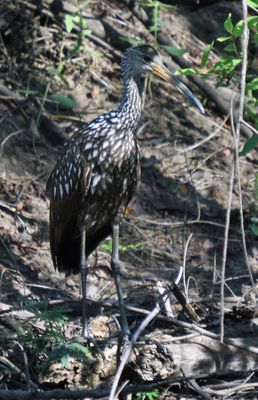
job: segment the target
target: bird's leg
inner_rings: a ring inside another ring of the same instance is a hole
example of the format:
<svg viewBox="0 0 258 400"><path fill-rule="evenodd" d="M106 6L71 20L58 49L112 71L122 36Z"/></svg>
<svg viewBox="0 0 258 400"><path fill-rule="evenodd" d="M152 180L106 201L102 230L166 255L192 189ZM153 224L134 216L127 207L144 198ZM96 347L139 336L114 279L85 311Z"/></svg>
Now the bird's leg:
<svg viewBox="0 0 258 400"><path fill-rule="evenodd" d="M81 280L82 292L82 311L83 333L83 337L88 337L88 331L87 310L87 275L88 271L86 255L86 227L83 227L81 231L81 242L80 263Z"/></svg>
<svg viewBox="0 0 258 400"><path fill-rule="evenodd" d="M124 303L122 293L121 283L120 276L119 253L119 224L115 222L112 227L112 249L111 266L115 281L119 304L121 317L121 327L123 335L128 336L130 332L128 326L127 319L126 319Z"/></svg>

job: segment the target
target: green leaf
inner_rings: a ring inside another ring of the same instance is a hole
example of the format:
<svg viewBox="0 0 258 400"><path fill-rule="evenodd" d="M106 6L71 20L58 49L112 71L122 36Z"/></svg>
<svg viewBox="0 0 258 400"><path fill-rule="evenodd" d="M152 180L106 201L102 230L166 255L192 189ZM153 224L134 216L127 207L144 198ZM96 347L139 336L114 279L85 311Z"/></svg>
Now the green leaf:
<svg viewBox="0 0 258 400"><path fill-rule="evenodd" d="M210 53L213 48L214 41L213 43L212 41L212 43L206 46L203 52L202 58L201 61L201 68L204 68L206 66Z"/></svg>
<svg viewBox="0 0 258 400"><path fill-rule="evenodd" d="M70 357L71 356L67 353L66 353L62 355L61 358L61 368L67 368L68 366L69 361Z"/></svg>
<svg viewBox="0 0 258 400"><path fill-rule="evenodd" d="M224 27L227 32L231 34L232 34L233 30L233 25L231 17L231 13L230 12L227 18L224 23Z"/></svg>
<svg viewBox="0 0 258 400"><path fill-rule="evenodd" d="M73 99L64 94L60 92L57 92L49 97L51 100L58 104L61 108L66 109L71 109L75 107L75 103Z"/></svg>
<svg viewBox="0 0 258 400"><path fill-rule="evenodd" d="M191 68L187 68L185 69L180 69L175 72L175 75L182 75L199 74L199 71L197 69Z"/></svg>
<svg viewBox="0 0 258 400"><path fill-rule="evenodd" d="M251 230L254 234L254 235L258 236L258 225L254 224L251 225Z"/></svg>
<svg viewBox="0 0 258 400"><path fill-rule="evenodd" d="M258 16L251 16L247 18L248 28L250 29L257 28L258 22Z"/></svg>
<svg viewBox="0 0 258 400"><path fill-rule="evenodd" d="M247 4L253 7L258 7L258 0L247 0Z"/></svg>
<svg viewBox="0 0 258 400"><path fill-rule="evenodd" d="M100 246L101 249L105 251L110 252L112 251L112 241L108 239L108 241L107 239L104 243L103 242Z"/></svg>
<svg viewBox="0 0 258 400"><path fill-rule="evenodd" d="M79 15L74 15L73 18L73 22L77 24L80 24L81 18L81 16Z"/></svg>
<svg viewBox="0 0 258 400"><path fill-rule="evenodd" d="M65 24L66 30L69 34L72 30L74 25L74 16L69 14L66 14L65 17L65 22L64 20Z"/></svg>
<svg viewBox="0 0 258 400"><path fill-rule="evenodd" d="M170 55L175 56L179 56L179 57L185 54L188 50L184 48L177 48L172 46L166 45L162 45L161 47L165 49Z"/></svg>
<svg viewBox="0 0 258 400"><path fill-rule="evenodd" d="M238 65L240 64L242 60L237 58L238 59L231 59L231 60L230 64L232 69L233 69Z"/></svg>
<svg viewBox="0 0 258 400"><path fill-rule="evenodd" d="M240 153L241 156L245 156L246 155L258 145L258 135L254 133L253 133L252 137L248 138L241 152Z"/></svg>
<svg viewBox="0 0 258 400"><path fill-rule="evenodd" d="M234 26L232 34L234 37L238 37L242 35L243 31L243 29L244 25L243 20L239 20L241 21L238 21L236 25Z"/></svg>
<svg viewBox="0 0 258 400"><path fill-rule="evenodd" d="M224 37L219 37L215 40L221 43L231 39L231 36L222 36Z"/></svg>
<svg viewBox="0 0 258 400"><path fill-rule="evenodd" d="M141 400L155 400L159 398L160 396L160 390L158 389L152 389L151 391L139 392L136 393L136 397Z"/></svg>
<svg viewBox="0 0 258 400"><path fill-rule="evenodd" d="M247 90L252 90L250 91L257 90L258 90L258 78L254 78L253 80L247 83Z"/></svg>
<svg viewBox="0 0 258 400"><path fill-rule="evenodd" d="M228 57L224 57L224 58L217 62L211 70L210 72L220 74L231 74L236 67L238 65L241 63L241 59L234 58Z"/></svg>
<svg viewBox="0 0 258 400"><path fill-rule="evenodd" d="M91 35L92 30L90 29L84 29L83 32L83 36L85 37L89 35L90 33Z"/></svg>
<svg viewBox="0 0 258 400"><path fill-rule="evenodd" d="M121 244L120 242L119 247L119 251L123 253L124 252L130 250L137 250L143 248L143 247L145 244L145 242L139 242L137 243ZM110 238L103 243L101 244L101 248L106 251L111 252L112 250L112 241Z"/></svg>
<svg viewBox="0 0 258 400"><path fill-rule="evenodd" d="M83 353L83 355L87 357L90 353L90 349L89 351L88 347L84 346L79 343L75 342L69 344L69 349L79 352Z"/></svg>
<svg viewBox="0 0 258 400"><path fill-rule="evenodd" d="M227 45L223 50L227 52L232 52L237 53L237 51L235 43L231 43Z"/></svg>
<svg viewBox="0 0 258 400"><path fill-rule="evenodd" d="M233 29L232 34L234 37L238 37L242 35L244 26L244 24L243 20L239 20L241 21L238 21L236 25L235 25ZM257 29L258 23L258 16L251 16L247 18L248 28L251 29Z"/></svg>

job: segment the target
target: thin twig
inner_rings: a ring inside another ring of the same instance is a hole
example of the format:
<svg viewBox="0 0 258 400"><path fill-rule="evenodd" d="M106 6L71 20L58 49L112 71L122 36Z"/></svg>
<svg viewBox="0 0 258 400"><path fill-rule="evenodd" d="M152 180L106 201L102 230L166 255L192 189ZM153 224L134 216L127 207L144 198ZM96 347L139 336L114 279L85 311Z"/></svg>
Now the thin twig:
<svg viewBox="0 0 258 400"><path fill-rule="evenodd" d="M7 142L9 140L13 137L23 132L23 129L20 129L18 130L14 132L13 132L6 137L1 143L0 148L1 148L0 153L0 157L2 156L3 152L4 146Z"/></svg>
<svg viewBox="0 0 258 400"><path fill-rule="evenodd" d="M255 285L248 257L247 250L244 222L243 209L242 191L241 184L241 173L239 155L240 132L241 126L241 122L243 119L245 98L246 84L247 62L248 53L249 33L247 19L247 5L246 0L242 0L243 18L244 25L243 34L243 57L241 75L240 96L238 118L236 124L236 129L235 152L235 159L237 178L239 194L239 203L240 223L242 238L242 242L245 260L246 265L249 273L251 284L255 289Z"/></svg>
<svg viewBox="0 0 258 400"><path fill-rule="evenodd" d="M157 302L155 306L153 309L141 323L140 325L134 334L127 347L123 355L122 359L118 368L114 379L109 397L109 400L113 400L116 396L116 392L119 381L124 368L129 359L132 352L134 346L138 338L142 332L148 325L152 320L160 311L160 307L158 303Z"/></svg>
<svg viewBox="0 0 258 400"><path fill-rule="evenodd" d="M162 297L164 304L164 309L168 317L175 317L175 316L172 309L171 303L169 297L166 297L166 299L163 298L164 294L166 290L162 284L162 282L158 280L157 283L157 288L159 292Z"/></svg>
<svg viewBox="0 0 258 400"><path fill-rule="evenodd" d="M188 386L192 387L203 399L208 400L212 400L212 399L197 383L195 379L190 379L192 380L187 381ZM181 368L181 371L184 377L187 377L187 372Z"/></svg>
<svg viewBox="0 0 258 400"><path fill-rule="evenodd" d="M258 12L257 8L250 5L247 6L256 13L258 14Z"/></svg>
<svg viewBox="0 0 258 400"><path fill-rule="evenodd" d="M186 299L188 299L188 293L186 281L186 263L187 251L191 240L193 235L193 233L189 233L191 234L189 235L185 245L184 247L183 262L183 283L185 295Z"/></svg>
<svg viewBox="0 0 258 400"><path fill-rule="evenodd" d="M232 159L231 171L230 178L228 194L228 203L226 215L226 221L224 235L223 256L222 260L221 275L221 279L220 294L221 298L220 311L220 340L223 344L224 334L224 299L225 277L226 263L227 259L228 243L229 233L230 221L232 202L233 189L234 179L234 174L235 170L234 159ZM232 130L234 129L233 114L233 99L232 97L230 111L231 118L230 118L232 125Z"/></svg>
<svg viewBox="0 0 258 400"><path fill-rule="evenodd" d="M0 363L2 363L8 367L10 369L21 376L21 377L26 383L27 378L25 374L22 372L20 368L19 368L15 365L9 360L4 357L0 356ZM38 389L38 387L34 382L30 380L30 386L34 389Z"/></svg>
<svg viewBox="0 0 258 400"><path fill-rule="evenodd" d="M231 395L240 391L244 389L245 387L245 386L249 380L253 377L254 373L253 371L244 381L244 382L239 385L234 387L234 389L230 390L228 390L229 393L224 397L225 399L229 397L231 397Z"/></svg>
<svg viewBox="0 0 258 400"><path fill-rule="evenodd" d="M169 318L165 316L161 315L160 314L157 318L164 321L168 322L176 326L198 332L202 335L216 340L220 342L220 335L217 334L209 331L193 323L192 324L190 323L173 318ZM233 346L249 352L251 353L258 354L258 347L253 346L244 344L241 340L237 339L227 338L224 337L224 344ZM130 306L131 307L126 307L128 310L140 313L149 315L149 312L147 310L136 307Z"/></svg>
<svg viewBox="0 0 258 400"><path fill-rule="evenodd" d="M138 217L130 216L130 220L139 221L148 224L156 226L161 226L175 228L185 227L191 225L200 224L205 224L218 227L224 229L226 225L207 220L197 220L199 219L185 221L181 222L172 222L152 220L140 217Z"/></svg>
<svg viewBox="0 0 258 400"><path fill-rule="evenodd" d="M17 345L20 349L22 353L24 363L25 371L25 377L28 391L31 391L32 387L32 386L33 381L31 379L29 369L28 360L27 355L22 345L18 342L16 342ZM33 386L35 388L38 386L35 384Z"/></svg>
<svg viewBox="0 0 258 400"><path fill-rule="evenodd" d="M242 119L240 119L240 123L246 126L252 131L256 134L258 135L258 130L257 130L251 125L244 120Z"/></svg>
<svg viewBox="0 0 258 400"><path fill-rule="evenodd" d="M207 137L192 145L184 149L178 149L180 150L176 151L176 154L187 153L185 152L191 151L201 146L208 141L209 141L220 132L227 121L229 117L228 114L223 120L223 121L215 131L213 132Z"/></svg>

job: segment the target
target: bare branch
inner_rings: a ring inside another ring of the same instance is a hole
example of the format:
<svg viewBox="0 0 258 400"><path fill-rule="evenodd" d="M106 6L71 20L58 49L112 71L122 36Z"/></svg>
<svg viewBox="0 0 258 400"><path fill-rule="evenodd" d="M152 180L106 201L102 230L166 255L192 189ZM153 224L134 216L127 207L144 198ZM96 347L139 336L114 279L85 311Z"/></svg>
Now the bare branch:
<svg viewBox="0 0 258 400"><path fill-rule="evenodd" d="M237 179L239 194L239 204L240 222L242 238L242 242L244 253L245 260L249 274L251 283L254 288L255 285L251 269L248 258L246 242L243 211L242 189L241 186L241 174L239 154L240 133L241 127L241 121L243 121L245 98L246 84L247 62L248 53L249 33L247 19L247 5L246 0L242 0L243 18L244 25L243 36L243 57L241 74L240 97L239 105L238 116L236 124L235 147L235 159Z"/></svg>

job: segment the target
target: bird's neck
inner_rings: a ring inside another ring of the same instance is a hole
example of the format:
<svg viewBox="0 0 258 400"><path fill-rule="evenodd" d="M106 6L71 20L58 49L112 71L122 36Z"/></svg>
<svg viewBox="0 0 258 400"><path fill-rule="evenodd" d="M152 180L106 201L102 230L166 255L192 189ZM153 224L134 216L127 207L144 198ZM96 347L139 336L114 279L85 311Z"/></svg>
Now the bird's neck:
<svg viewBox="0 0 258 400"><path fill-rule="evenodd" d="M124 79L124 88L121 103L119 110L126 120L130 124L131 128L136 128L140 119L141 114L142 110L142 100L141 93L142 91L140 82L137 81L131 76Z"/></svg>

